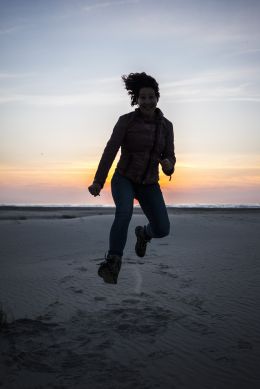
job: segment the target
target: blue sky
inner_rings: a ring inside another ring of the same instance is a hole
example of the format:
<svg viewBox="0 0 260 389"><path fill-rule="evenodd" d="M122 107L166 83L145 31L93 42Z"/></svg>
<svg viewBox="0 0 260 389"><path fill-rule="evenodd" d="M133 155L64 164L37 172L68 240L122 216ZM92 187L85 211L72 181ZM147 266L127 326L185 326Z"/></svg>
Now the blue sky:
<svg viewBox="0 0 260 389"><path fill-rule="evenodd" d="M68 0L26 1L0 1L0 46L1 50L0 71L0 152L2 196L0 202L56 202L89 203L93 201L86 193L86 186L93 175L100 156L119 115L131 111L130 101L120 77L131 72L145 71L156 78L160 86L161 98L158 104L166 117L174 123L177 161L176 187L167 188L168 202L200 202L199 195L192 197L194 187L203 189L202 181L206 173L205 190L209 188L209 177L217 177L210 185L218 186L218 193L207 192L208 199L202 195L201 202L259 202L260 166L259 150L260 146L259 114L260 94L260 30L259 25L260 1L153 1L149 0L87 1ZM55 180L61 170L82 177L75 193L65 181L55 184ZM188 189L188 178L196 174L199 181ZM226 198L226 183L235 182ZM112 201L108 194L96 201ZM66 189L68 196L60 195L61 187ZM187 182L181 186L183 176Z"/></svg>

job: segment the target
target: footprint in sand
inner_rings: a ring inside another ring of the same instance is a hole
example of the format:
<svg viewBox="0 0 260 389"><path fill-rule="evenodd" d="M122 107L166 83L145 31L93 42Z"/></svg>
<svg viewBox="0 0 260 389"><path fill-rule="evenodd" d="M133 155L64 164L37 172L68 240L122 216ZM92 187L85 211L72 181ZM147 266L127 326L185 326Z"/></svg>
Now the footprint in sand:
<svg viewBox="0 0 260 389"><path fill-rule="evenodd" d="M135 306L135 304L140 302L140 300L136 299L125 299L121 301L123 302L121 303L134 304Z"/></svg>
<svg viewBox="0 0 260 389"><path fill-rule="evenodd" d="M72 280L74 278L73 275L67 275L63 277L60 281L60 283L65 283Z"/></svg>
<svg viewBox="0 0 260 389"><path fill-rule="evenodd" d="M125 262L129 264L138 264L138 261L136 260L130 259L126 259Z"/></svg>
<svg viewBox="0 0 260 389"><path fill-rule="evenodd" d="M168 295L168 292L166 292L162 290L156 290L155 293L161 295Z"/></svg>
<svg viewBox="0 0 260 389"><path fill-rule="evenodd" d="M152 272L160 275L165 276L166 276L173 279L177 279L178 277L178 275L170 273L166 271L162 270L160 270Z"/></svg>
<svg viewBox="0 0 260 389"><path fill-rule="evenodd" d="M76 270L77 270L81 272L87 272L88 270L85 266L81 266L75 269Z"/></svg>
<svg viewBox="0 0 260 389"><path fill-rule="evenodd" d="M190 287L193 282L193 279L189 278L185 278L187 279L182 279L180 284L180 288L183 288L181 289L185 288Z"/></svg>
<svg viewBox="0 0 260 389"><path fill-rule="evenodd" d="M104 257L99 257L97 258L91 258L90 261L95 262L100 261L104 261Z"/></svg>
<svg viewBox="0 0 260 389"><path fill-rule="evenodd" d="M99 350L105 350L109 348L113 345L113 342L110 340L106 340L100 344L96 347Z"/></svg>
<svg viewBox="0 0 260 389"><path fill-rule="evenodd" d="M132 264L141 265L145 264L145 262L139 260L137 261L133 260L129 260L125 262L128 264Z"/></svg>
<svg viewBox="0 0 260 389"><path fill-rule="evenodd" d="M148 299L150 298L151 300L152 296L150 294L143 292L141 292L137 293L139 292L135 292L130 294L133 296L144 297L144 298Z"/></svg>
<svg viewBox="0 0 260 389"><path fill-rule="evenodd" d="M53 302L48 305L50 307L59 306L64 304L57 300Z"/></svg>
<svg viewBox="0 0 260 389"><path fill-rule="evenodd" d="M160 243L157 245L164 246L168 246L170 244L166 243Z"/></svg>
<svg viewBox="0 0 260 389"><path fill-rule="evenodd" d="M74 286L70 286L68 289L72 290L74 293L79 294L83 294L84 293L82 289L75 288Z"/></svg>
<svg viewBox="0 0 260 389"><path fill-rule="evenodd" d="M239 339L238 342L237 347L239 348L237 349L252 350L253 348L253 347L252 343L248 342L248 341L243 339Z"/></svg>
<svg viewBox="0 0 260 389"><path fill-rule="evenodd" d="M100 296L95 296L94 299L96 301L105 301L106 299L106 297Z"/></svg>
<svg viewBox="0 0 260 389"><path fill-rule="evenodd" d="M161 269L169 269L172 267L168 265L163 263L161 263L157 266Z"/></svg>

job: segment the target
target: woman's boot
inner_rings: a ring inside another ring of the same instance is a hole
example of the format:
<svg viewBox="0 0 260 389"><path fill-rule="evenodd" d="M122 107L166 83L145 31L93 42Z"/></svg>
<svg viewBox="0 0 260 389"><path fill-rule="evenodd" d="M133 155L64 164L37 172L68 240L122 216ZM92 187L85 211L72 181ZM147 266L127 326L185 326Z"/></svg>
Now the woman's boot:
<svg viewBox="0 0 260 389"><path fill-rule="evenodd" d="M106 283L117 284L118 275L121 269L122 257L118 255L108 254L104 262L101 263L98 271L98 275L103 278L103 279Z"/></svg>
<svg viewBox="0 0 260 389"><path fill-rule="evenodd" d="M151 241L151 238L148 237L146 233L145 227L139 226L138 225L135 229L135 232L137 239L135 247L135 251L138 256L140 257L144 257L146 252L147 244L147 243Z"/></svg>

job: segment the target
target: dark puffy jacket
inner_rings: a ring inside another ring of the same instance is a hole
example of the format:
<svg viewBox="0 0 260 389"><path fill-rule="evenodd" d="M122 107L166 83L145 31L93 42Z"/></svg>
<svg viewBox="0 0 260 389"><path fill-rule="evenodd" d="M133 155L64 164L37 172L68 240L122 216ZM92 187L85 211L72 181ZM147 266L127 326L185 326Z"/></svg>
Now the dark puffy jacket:
<svg viewBox="0 0 260 389"><path fill-rule="evenodd" d="M174 150L174 141L173 126L171 122L165 118L159 108L155 109L156 116L154 130L151 124L145 122L139 107L133 111L120 117L114 128L111 136L105 148L101 158L95 175L94 182L99 184L103 187L112 164L120 147L121 147L121 156L116 168L118 172L136 183L147 184L152 184L158 182L159 178L159 161L168 158L172 163L172 170L163 172L170 177L174 171L174 167L176 160Z"/></svg>

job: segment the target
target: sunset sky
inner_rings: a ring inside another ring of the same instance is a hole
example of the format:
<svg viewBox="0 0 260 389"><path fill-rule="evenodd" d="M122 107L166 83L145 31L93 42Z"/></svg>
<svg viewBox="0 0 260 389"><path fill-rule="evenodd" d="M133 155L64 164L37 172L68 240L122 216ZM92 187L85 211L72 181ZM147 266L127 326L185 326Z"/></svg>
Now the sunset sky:
<svg viewBox="0 0 260 389"><path fill-rule="evenodd" d="M161 96L158 105L166 117L173 122L175 134L176 170L171 182L161 173L161 183L167 204L222 203L260 203L260 2L251 0L212 1L208 0L120 0L116 1L70 0L0 0L0 204L112 204L109 182L115 166L111 170L105 187L98 198L91 197L87 189L92 181L101 155L119 116L133 110L121 79L122 74L144 71L158 80Z"/></svg>

